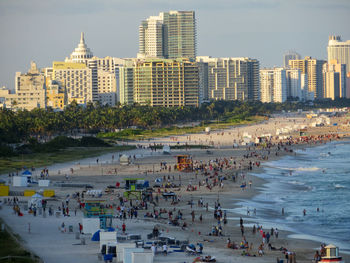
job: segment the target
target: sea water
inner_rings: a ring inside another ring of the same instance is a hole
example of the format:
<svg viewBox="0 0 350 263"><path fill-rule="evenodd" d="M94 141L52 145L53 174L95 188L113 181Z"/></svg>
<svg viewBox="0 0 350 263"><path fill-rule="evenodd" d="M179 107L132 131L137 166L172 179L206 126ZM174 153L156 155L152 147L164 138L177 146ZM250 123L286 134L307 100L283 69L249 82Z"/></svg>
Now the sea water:
<svg viewBox="0 0 350 263"><path fill-rule="evenodd" d="M261 192L251 200L240 201L240 207L236 211L246 214L247 208L251 211L256 208L256 217L250 212L253 221L258 222L264 226L273 227L273 226L296 233L291 237L310 239L328 243L332 242L339 246L342 252L350 253L350 141L334 142L315 147L297 151L296 156L285 156L278 160L265 163L263 167L263 172L254 175L265 179L267 183L262 187ZM282 216L282 207L285 211ZM305 208L306 215L302 214Z"/></svg>

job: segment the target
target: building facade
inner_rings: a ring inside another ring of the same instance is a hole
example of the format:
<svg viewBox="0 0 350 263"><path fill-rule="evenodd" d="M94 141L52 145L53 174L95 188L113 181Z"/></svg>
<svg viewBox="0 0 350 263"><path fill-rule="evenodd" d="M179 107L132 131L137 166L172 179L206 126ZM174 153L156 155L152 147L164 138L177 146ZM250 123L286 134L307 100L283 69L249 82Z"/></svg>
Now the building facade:
<svg viewBox="0 0 350 263"><path fill-rule="evenodd" d="M269 102L282 103L287 100L287 85L286 70L283 68L275 68L273 69L264 69L260 70L260 74L261 96L261 102L271 103Z"/></svg>
<svg viewBox="0 0 350 263"><path fill-rule="evenodd" d="M45 76L40 72L35 63L36 62L31 62L31 66L29 71L24 74L17 72L15 78L15 94L16 94L14 99L11 103L13 108L17 108L22 109L31 110L35 108L46 108L46 89Z"/></svg>
<svg viewBox="0 0 350 263"><path fill-rule="evenodd" d="M339 36L331 36L330 35L327 49L328 57L328 62L332 62L330 61L335 60L340 64L346 64L346 69L345 67L346 72L350 72L350 40L348 40L344 42L341 41L341 37Z"/></svg>
<svg viewBox="0 0 350 263"><path fill-rule="evenodd" d="M324 82L323 80L324 87L323 94L324 98L330 98L333 100L337 98L341 98L346 97L346 65L337 63L337 60L332 60L328 63L325 63L323 67L323 74Z"/></svg>
<svg viewBox="0 0 350 263"><path fill-rule="evenodd" d="M156 59L154 60L137 61L134 66L134 82L133 97L134 103L144 105L170 107L191 106L199 106L199 80L198 67L196 63L181 59L176 60L164 59L162 60Z"/></svg>
<svg viewBox="0 0 350 263"><path fill-rule="evenodd" d="M118 89L119 96L119 100L120 104L125 105L130 105L134 103L134 66L135 62L130 60L124 63L124 65L119 67L119 91Z"/></svg>
<svg viewBox="0 0 350 263"><path fill-rule="evenodd" d="M200 69L201 90L203 91L203 98L219 100L240 100L244 101L249 99L254 100L259 100L259 75L259 63L257 60L248 58L213 58L206 56L201 56L196 59Z"/></svg>
<svg viewBox="0 0 350 263"><path fill-rule="evenodd" d="M59 81L51 80L50 80L47 86L47 90L46 94L47 98L47 107L52 107L50 108L56 109L63 110L64 108L67 104L67 94L66 89Z"/></svg>
<svg viewBox="0 0 350 263"><path fill-rule="evenodd" d="M196 26L195 11L170 11L168 12L162 12L157 16L150 16L147 20L142 22L139 28L139 51L138 58L167 58L171 59L182 58L187 58L191 60L195 60L196 54Z"/></svg>
<svg viewBox="0 0 350 263"><path fill-rule="evenodd" d="M113 72L106 71L101 69L98 69L97 76L98 74L98 101L103 105L115 106L117 101L117 85L116 74Z"/></svg>
<svg viewBox="0 0 350 263"><path fill-rule="evenodd" d="M323 68L323 64L327 61L314 59L310 57L305 57L304 59L298 60L290 60L289 63L291 69L299 69L301 72L301 74L307 74L308 82L308 91L311 95L312 92L315 98L323 98L323 74L322 72Z"/></svg>
<svg viewBox="0 0 350 263"><path fill-rule="evenodd" d="M60 62L55 61L53 64L53 70L52 75L53 79L62 83L66 88L68 104L75 100L79 104L86 104L93 101L92 98L92 69L88 68L86 64L82 63Z"/></svg>
<svg viewBox="0 0 350 263"><path fill-rule="evenodd" d="M286 52L283 56L283 67L285 68L289 68L289 60L299 60L301 59L301 55L294 51L290 51Z"/></svg>
<svg viewBox="0 0 350 263"><path fill-rule="evenodd" d="M302 100L301 85L301 71L298 69L286 69L286 73L287 89L287 98L294 99Z"/></svg>

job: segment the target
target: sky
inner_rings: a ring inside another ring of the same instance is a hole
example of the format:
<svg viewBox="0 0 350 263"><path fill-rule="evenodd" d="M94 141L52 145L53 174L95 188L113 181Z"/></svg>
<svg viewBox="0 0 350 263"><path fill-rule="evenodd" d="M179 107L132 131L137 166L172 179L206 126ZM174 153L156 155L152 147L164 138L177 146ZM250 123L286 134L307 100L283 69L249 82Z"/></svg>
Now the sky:
<svg viewBox="0 0 350 263"><path fill-rule="evenodd" d="M197 31L197 55L217 57L247 57L259 59L261 67L283 66L283 54L290 50L294 50L303 56L310 56L320 59L327 59L327 45L329 35L340 35L344 41L350 39L350 0L0 0L0 85L14 90L15 71L26 72L30 66L30 61L35 61L40 68L52 66L52 61L62 61L72 52L79 42L81 32L85 32L86 43L96 56L101 57L109 56L120 57L136 57L138 50L138 27L141 21L152 15L158 15L159 12L173 10L194 10L196 15Z"/></svg>

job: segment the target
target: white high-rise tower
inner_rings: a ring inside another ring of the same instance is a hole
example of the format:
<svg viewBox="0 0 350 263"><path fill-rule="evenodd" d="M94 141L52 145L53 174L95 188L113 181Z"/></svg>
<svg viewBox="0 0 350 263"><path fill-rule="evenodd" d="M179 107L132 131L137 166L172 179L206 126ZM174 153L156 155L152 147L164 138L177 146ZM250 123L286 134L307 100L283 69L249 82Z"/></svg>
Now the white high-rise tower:
<svg viewBox="0 0 350 263"><path fill-rule="evenodd" d="M331 36L330 35L327 49L328 55L328 63L329 63L334 60L337 60L337 63L346 65L346 72L350 72L350 40L348 40L344 42L341 41L341 37L339 36Z"/></svg>
<svg viewBox="0 0 350 263"><path fill-rule="evenodd" d="M157 16L150 16L147 20L142 22L139 28L139 57L150 57L176 59L177 58L187 58L191 60L195 60L196 54L196 30L195 11L170 11L168 12L162 12Z"/></svg>

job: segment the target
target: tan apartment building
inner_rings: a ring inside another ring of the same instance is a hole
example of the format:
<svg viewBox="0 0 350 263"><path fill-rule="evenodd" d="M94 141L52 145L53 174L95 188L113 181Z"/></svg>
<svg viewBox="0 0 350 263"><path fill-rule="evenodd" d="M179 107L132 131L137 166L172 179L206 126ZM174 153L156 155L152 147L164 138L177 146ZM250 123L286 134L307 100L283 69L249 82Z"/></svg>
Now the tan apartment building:
<svg viewBox="0 0 350 263"><path fill-rule="evenodd" d="M307 74L308 84L308 92L313 94L314 98L323 98L323 75L322 71L323 69L323 65L327 61L314 59L310 57L305 57L304 59L298 60L289 60L289 65L291 69L299 69L301 72L301 74Z"/></svg>
<svg viewBox="0 0 350 263"><path fill-rule="evenodd" d="M75 100L79 104L85 104L92 101L92 70L85 65L87 64L81 63L63 62L59 62L55 61L53 64L53 71L52 76L54 80L61 82L63 86L65 86L67 94L68 104Z"/></svg>
<svg viewBox="0 0 350 263"><path fill-rule="evenodd" d="M143 105L170 107L189 106L199 106L199 76L197 64L186 59L170 60L172 59L156 59L152 60L137 61L134 66L133 94L134 102Z"/></svg>

